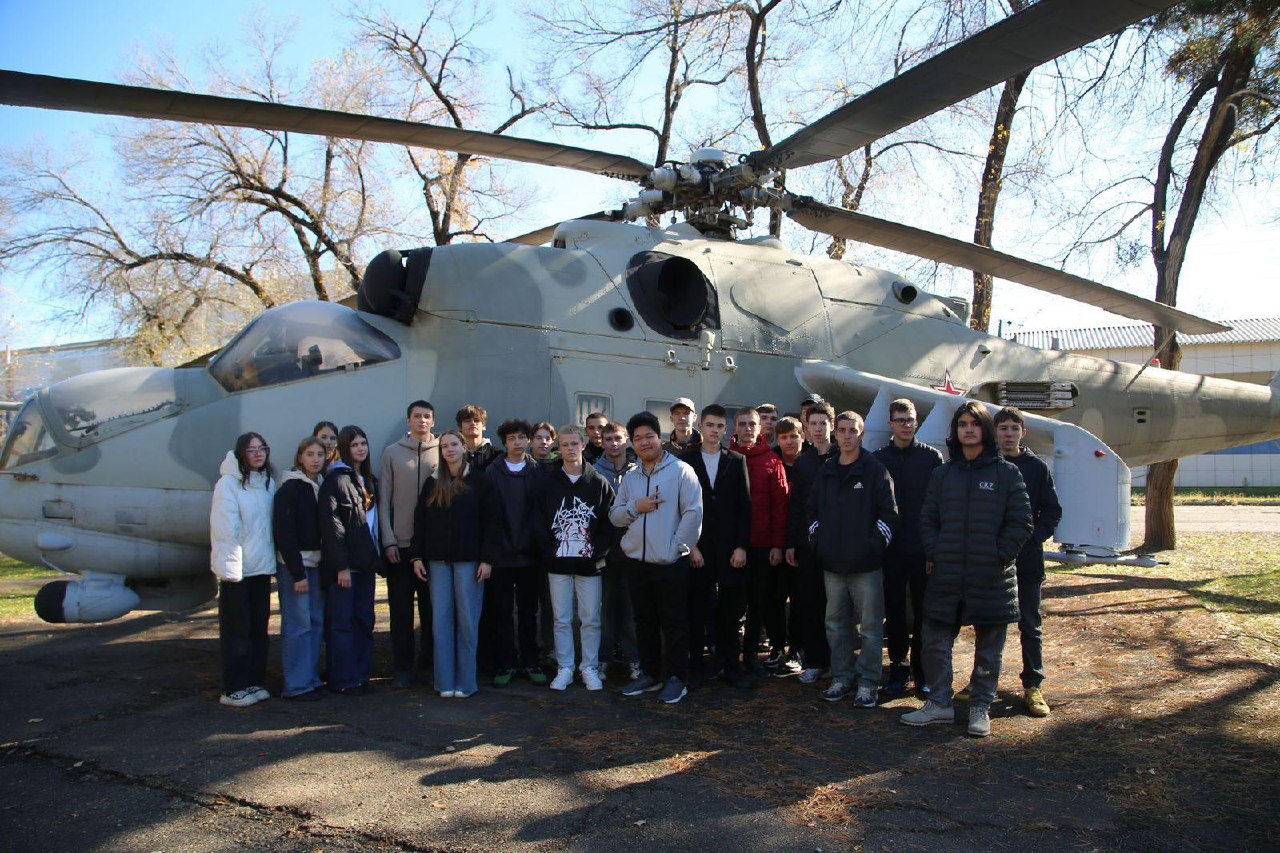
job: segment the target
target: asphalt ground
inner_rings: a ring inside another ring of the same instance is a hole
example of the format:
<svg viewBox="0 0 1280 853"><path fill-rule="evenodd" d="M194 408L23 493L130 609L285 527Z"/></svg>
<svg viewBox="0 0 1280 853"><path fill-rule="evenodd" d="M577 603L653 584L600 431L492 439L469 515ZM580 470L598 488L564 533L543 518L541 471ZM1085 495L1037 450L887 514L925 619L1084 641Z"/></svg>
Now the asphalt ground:
<svg viewBox="0 0 1280 853"><path fill-rule="evenodd" d="M1275 743L1238 734L1273 712L1278 674L1233 647L1203 608L1161 590L1157 607L1134 606L1139 590L1107 575L1051 575L1044 593L1051 718L1032 721L1020 706L1017 631L1011 632L991 739L968 739L961 725L908 729L897 718L919 704L904 697L872 710L819 700L817 688L774 677L745 692L714 683L675 706L620 696L617 673L603 693L588 693L578 684L562 695L521 682L465 700L441 700L425 685L358 698L331 696L312 704L273 699L246 710L219 706L216 608L181 614L140 613L100 626L52 626L37 622L0 625L0 850L394 849L399 850L568 849L896 850L977 849L1179 849L1262 845L1279 837ZM1227 516L1251 529L1280 530L1273 508L1179 508L1179 519ZM971 648L961 636L956 671L966 672ZM378 648L387 653L385 609L380 606ZM267 687L279 689L277 645ZM1271 696L1261 711L1251 700Z"/></svg>

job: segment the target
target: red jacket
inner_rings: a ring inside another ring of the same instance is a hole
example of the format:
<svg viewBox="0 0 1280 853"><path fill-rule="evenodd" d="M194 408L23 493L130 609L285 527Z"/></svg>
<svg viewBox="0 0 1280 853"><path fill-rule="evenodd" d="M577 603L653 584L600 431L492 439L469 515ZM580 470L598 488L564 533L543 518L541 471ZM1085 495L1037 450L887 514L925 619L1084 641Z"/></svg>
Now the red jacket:
<svg viewBox="0 0 1280 853"><path fill-rule="evenodd" d="M750 448L742 448L734 439L729 449L745 455L747 464L751 493L752 519L751 546L762 548L784 548L786 544L789 488L783 462L766 442L759 440Z"/></svg>

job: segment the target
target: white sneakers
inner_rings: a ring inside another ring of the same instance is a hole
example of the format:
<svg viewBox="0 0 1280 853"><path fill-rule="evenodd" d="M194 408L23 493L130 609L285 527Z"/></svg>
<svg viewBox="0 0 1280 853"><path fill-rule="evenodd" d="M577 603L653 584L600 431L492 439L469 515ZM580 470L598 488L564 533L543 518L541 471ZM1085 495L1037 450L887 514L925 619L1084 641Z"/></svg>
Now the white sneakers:
<svg viewBox="0 0 1280 853"><path fill-rule="evenodd" d="M588 691L599 691L603 689L604 685L597 669L584 667L580 671L583 682ZM566 668L560 668L550 684L550 690L564 691L572 684L574 676L574 670Z"/></svg>
<svg viewBox="0 0 1280 853"><path fill-rule="evenodd" d="M249 689L243 689L228 694L224 694L220 696L219 702L224 705L232 707L247 707L256 704L259 700L255 694Z"/></svg>

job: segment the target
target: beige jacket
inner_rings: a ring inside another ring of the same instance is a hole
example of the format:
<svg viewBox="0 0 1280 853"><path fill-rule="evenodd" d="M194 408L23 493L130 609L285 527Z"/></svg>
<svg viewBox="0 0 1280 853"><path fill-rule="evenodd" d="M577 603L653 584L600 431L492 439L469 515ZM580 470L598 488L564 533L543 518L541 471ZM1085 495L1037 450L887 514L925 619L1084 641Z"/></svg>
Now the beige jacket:
<svg viewBox="0 0 1280 853"><path fill-rule="evenodd" d="M412 540L414 516L419 493L423 484L436 473L439 463L439 440L434 435L428 442L418 443L407 436L384 450L381 459L378 476L379 483L378 510L382 549L394 546L407 549Z"/></svg>

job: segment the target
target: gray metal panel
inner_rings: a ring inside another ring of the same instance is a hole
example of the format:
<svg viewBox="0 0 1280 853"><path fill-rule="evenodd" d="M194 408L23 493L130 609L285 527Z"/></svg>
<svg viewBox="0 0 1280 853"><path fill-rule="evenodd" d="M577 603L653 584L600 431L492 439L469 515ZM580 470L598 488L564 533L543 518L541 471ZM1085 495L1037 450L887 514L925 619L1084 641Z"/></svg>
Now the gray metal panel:
<svg viewBox="0 0 1280 853"><path fill-rule="evenodd" d="M834 236L858 241L981 272L1098 307L1119 315L1155 323L1189 333L1226 332L1229 327L1147 299L1042 265L971 243L939 235L928 231L804 199L787 215L805 227Z"/></svg>
<svg viewBox="0 0 1280 853"><path fill-rule="evenodd" d="M7 71L0 71L0 104L95 113L191 123L234 126L355 139L437 149L567 168L597 174L632 179L646 176L653 167L629 157L516 137L305 107Z"/></svg>
<svg viewBox="0 0 1280 853"><path fill-rule="evenodd" d="M761 167L795 168L838 158L901 128L1103 36L1174 5L1177 0L1043 0L1024 11L1011 16L940 53L834 111L772 147L752 155L749 160Z"/></svg>

